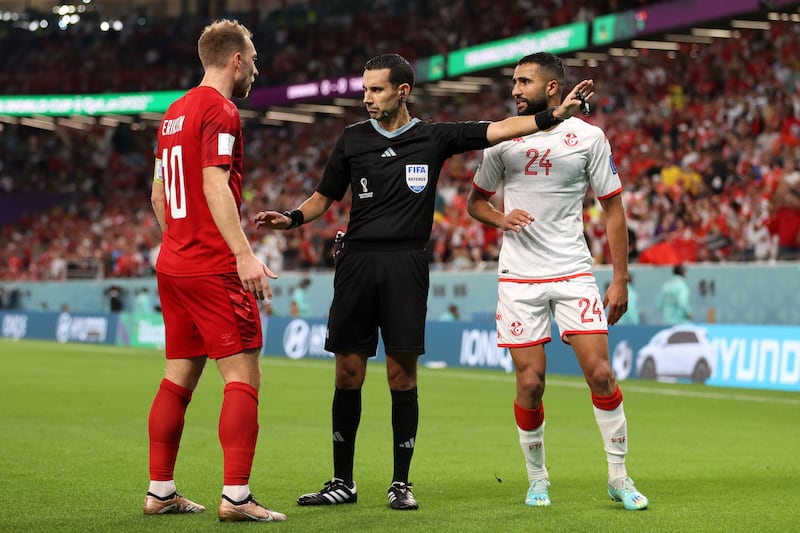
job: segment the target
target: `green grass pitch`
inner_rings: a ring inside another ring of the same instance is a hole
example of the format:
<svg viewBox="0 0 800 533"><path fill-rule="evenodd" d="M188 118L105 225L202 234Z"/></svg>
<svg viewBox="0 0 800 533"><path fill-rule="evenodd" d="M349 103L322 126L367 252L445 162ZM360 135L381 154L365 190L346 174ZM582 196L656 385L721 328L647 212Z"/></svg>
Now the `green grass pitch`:
<svg viewBox="0 0 800 533"><path fill-rule="evenodd" d="M421 509L409 513L389 510L385 494L391 477L390 401L383 364L371 364L364 389L363 414L357 445L355 473L360 496L357 505L305 509L294 502L299 494L319 489L331 475L330 412L333 382L333 361L263 358L259 443L250 485L257 499L288 516L288 522L269 524L220 524L215 516L222 483L221 452L216 432L223 385L215 367L210 364L189 408L176 474L179 491L210 509L203 515L143 517L141 506L147 486L147 415L163 371L163 355L158 351L90 345L0 340L0 531L186 532L261 528L286 532L341 531L419 532L518 531L634 532L693 531L797 531L800 513L800 394L632 381L622 383L629 429L628 471L651 501L648 511L629 512L607 498L605 460L586 385L579 377L549 376L545 399L547 462L551 478L552 508L530 508L523 505L527 482L513 417L514 376L494 371L458 369L420 369L421 420L411 478Z"/></svg>

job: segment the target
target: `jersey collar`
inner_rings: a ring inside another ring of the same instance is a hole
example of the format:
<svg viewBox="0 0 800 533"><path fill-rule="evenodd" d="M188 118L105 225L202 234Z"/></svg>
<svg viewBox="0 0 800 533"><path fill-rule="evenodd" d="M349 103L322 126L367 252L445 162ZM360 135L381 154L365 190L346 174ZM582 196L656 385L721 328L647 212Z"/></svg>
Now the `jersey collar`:
<svg viewBox="0 0 800 533"><path fill-rule="evenodd" d="M410 121L400 128L391 132L383 129L378 121L374 119L369 120L375 130L380 134L387 138L393 138L398 136L402 134L407 131L415 125L421 121L417 118L412 118Z"/></svg>

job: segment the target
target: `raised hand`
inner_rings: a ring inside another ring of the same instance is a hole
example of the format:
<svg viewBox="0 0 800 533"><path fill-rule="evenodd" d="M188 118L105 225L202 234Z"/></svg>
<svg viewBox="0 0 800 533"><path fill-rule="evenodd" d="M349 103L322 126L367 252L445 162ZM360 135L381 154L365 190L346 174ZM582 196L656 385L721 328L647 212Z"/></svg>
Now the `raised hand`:
<svg viewBox="0 0 800 533"><path fill-rule="evenodd" d="M580 111L584 111L588 106L588 101L594 96L593 85L593 80L588 79L579 82L565 98L562 102L553 112L554 117L559 120L564 120L574 115Z"/></svg>

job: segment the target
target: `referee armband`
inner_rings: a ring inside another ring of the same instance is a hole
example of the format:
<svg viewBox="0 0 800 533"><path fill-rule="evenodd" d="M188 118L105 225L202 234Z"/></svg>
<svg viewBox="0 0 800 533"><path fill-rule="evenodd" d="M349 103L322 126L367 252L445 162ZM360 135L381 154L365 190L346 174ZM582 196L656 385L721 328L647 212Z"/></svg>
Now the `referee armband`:
<svg viewBox="0 0 800 533"><path fill-rule="evenodd" d="M547 130L556 125L562 122L562 120L555 117L553 112L557 107L552 107L546 110L536 113L534 116L535 121L539 131L543 131Z"/></svg>
<svg viewBox="0 0 800 533"><path fill-rule="evenodd" d="M303 212L299 209L295 209L290 211L285 211L281 214L291 219L290 225L285 229L292 229L300 226L304 224L304 216Z"/></svg>

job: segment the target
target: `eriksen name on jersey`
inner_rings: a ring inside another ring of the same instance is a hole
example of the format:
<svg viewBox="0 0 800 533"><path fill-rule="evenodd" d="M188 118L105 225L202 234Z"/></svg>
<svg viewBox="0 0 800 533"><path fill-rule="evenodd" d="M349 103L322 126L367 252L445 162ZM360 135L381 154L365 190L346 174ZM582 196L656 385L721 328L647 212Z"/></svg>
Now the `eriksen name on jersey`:
<svg viewBox="0 0 800 533"><path fill-rule="evenodd" d="M171 135L176 133L182 131L183 124L185 119L185 115L182 115L174 119L169 119L164 121L162 125L162 135Z"/></svg>

